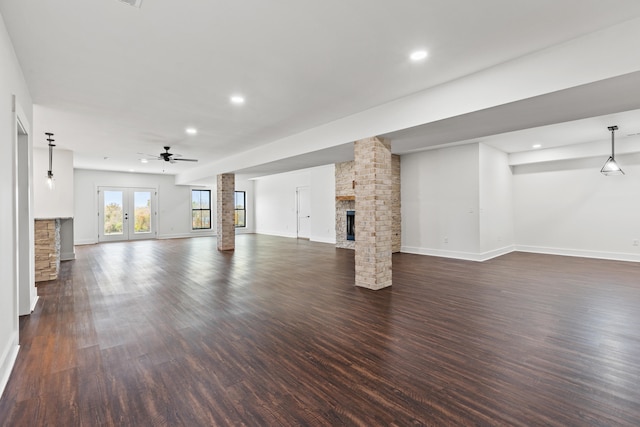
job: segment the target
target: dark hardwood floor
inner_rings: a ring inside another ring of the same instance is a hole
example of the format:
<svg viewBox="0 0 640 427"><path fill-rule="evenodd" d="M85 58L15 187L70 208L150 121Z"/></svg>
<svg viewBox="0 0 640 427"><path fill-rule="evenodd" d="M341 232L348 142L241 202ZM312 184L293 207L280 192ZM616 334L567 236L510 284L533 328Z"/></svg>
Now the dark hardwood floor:
<svg viewBox="0 0 640 427"><path fill-rule="evenodd" d="M354 287L353 252L309 241L254 235L238 235L235 253L219 253L213 238L114 243L77 247L77 260L63 263L61 277L38 287L40 299L33 314L20 320L20 354L0 404L1 426L165 426L378 425L639 426L640 418L640 264L518 253L479 263L404 254L394 254L394 287L375 292Z"/></svg>

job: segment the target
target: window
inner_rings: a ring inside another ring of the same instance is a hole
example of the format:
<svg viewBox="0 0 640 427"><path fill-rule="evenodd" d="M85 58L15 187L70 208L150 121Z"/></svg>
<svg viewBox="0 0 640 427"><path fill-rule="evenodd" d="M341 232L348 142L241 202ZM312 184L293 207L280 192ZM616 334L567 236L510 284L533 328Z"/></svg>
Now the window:
<svg viewBox="0 0 640 427"><path fill-rule="evenodd" d="M192 229L194 230L211 229L211 194L210 190L192 190Z"/></svg>
<svg viewBox="0 0 640 427"><path fill-rule="evenodd" d="M246 196L245 191L235 191L235 202L234 223L236 227L246 227Z"/></svg>

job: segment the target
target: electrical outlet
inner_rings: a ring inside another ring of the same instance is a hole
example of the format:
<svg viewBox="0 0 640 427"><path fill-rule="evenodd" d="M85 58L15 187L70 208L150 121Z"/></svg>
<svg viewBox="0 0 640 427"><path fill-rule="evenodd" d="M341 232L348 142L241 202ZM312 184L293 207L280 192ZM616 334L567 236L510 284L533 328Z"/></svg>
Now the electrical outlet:
<svg viewBox="0 0 640 427"><path fill-rule="evenodd" d="M633 246L639 246L640 244L640 240L638 239L634 239L633 242Z"/></svg>

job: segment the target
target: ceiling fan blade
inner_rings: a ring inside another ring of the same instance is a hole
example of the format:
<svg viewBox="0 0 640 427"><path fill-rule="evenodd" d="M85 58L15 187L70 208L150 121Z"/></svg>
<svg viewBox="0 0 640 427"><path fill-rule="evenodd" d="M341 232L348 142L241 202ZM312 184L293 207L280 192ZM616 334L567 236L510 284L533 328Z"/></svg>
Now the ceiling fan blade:
<svg viewBox="0 0 640 427"><path fill-rule="evenodd" d="M196 159L179 158L178 158L171 159L174 161L185 161L194 162L198 162L198 160Z"/></svg>
<svg viewBox="0 0 640 427"><path fill-rule="evenodd" d="M139 152L135 153L138 155L141 155L149 157L156 159L160 159L161 158L157 155L145 153Z"/></svg>

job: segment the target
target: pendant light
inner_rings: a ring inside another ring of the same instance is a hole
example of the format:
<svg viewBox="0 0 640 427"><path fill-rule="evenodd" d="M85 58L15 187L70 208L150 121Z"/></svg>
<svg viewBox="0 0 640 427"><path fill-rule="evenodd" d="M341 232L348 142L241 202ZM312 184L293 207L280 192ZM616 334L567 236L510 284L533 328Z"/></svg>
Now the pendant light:
<svg viewBox="0 0 640 427"><path fill-rule="evenodd" d="M54 140L54 139L50 138L54 135L53 134L48 132L44 134L47 135L47 138L49 150L49 168L47 172L47 183L50 190L54 189L54 182L52 168L52 151L54 146L55 148L55 144L53 144Z"/></svg>
<svg viewBox="0 0 640 427"><path fill-rule="evenodd" d="M614 134L617 129L618 131L618 126L611 126L607 128L611 131L611 155L605 163L601 170L601 173L607 176L616 175L624 175L624 173L615 160L614 143Z"/></svg>

